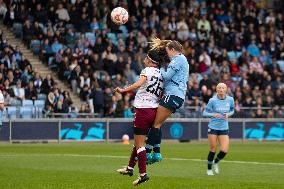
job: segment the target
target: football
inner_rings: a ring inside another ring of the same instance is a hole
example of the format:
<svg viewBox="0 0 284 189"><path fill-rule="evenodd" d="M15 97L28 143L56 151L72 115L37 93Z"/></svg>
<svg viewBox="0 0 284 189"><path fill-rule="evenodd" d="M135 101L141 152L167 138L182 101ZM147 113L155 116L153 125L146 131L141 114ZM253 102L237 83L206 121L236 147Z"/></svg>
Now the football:
<svg viewBox="0 0 284 189"><path fill-rule="evenodd" d="M118 25L120 25L125 24L128 20L129 17L128 12L127 10L121 7L117 7L113 9L111 13L111 18L114 23Z"/></svg>

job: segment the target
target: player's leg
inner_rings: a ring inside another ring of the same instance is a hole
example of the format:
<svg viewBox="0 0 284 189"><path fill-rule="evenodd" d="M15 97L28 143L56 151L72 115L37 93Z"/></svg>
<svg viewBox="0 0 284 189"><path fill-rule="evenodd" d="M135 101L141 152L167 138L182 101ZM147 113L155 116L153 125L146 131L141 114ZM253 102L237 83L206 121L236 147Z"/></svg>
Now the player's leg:
<svg viewBox="0 0 284 189"><path fill-rule="evenodd" d="M213 171L212 170L212 166L216 150L217 146L217 136L215 132L214 134L214 130L210 129L209 128L208 133L209 150L209 151L207 159L208 160L207 165L207 175L214 175Z"/></svg>
<svg viewBox="0 0 284 189"><path fill-rule="evenodd" d="M146 136L144 135L136 135L135 133L134 138L135 144L137 152L138 162L139 171L139 175L138 179L133 182L133 185L137 185L143 183L143 182L147 182L149 179L149 178L146 171L146 153L145 142Z"/></svg>
<svg viewBox="0 0 284 189"><path fill-rule="evenodd" d="M218 162L224 158L228 152L229 148L229 136L226 134L222 135L220 135L218 136L218 140L220 144L220 151L217 155L217 156L214 161L213 168L215 172L215 173L219 174L219 169Z"/></svg>
<svg viewBox="0 0 284 189"><path fill-rule="evenodd" d="M162 125L166 120L172 114L172 110L169 110L169 109L159 105L155 119L153 127L150 130L148 134L147 147L150 148L154 148L154 153L152 159L152 163L155 162L161 161L162 159L162 157L160 153L160 146L162 135L161 129L160 129Z"/></svg>
<svg viewBox="0 0 284 189"><path fill-rule="evenodd" d="M117 170L117 172L118 172L123 175L127 175L132 176L133 174L134 168L136 164L136 160L135 158L137 157L137 153L136 146L134 145L132 150L128 165L129 166L126 166L122 168Z"/></svg>

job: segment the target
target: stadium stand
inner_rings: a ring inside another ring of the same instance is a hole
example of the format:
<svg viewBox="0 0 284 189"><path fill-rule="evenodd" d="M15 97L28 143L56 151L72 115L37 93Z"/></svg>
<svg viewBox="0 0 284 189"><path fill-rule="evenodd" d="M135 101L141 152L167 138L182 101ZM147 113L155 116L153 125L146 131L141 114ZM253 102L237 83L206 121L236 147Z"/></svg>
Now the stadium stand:
<svg viewBox="0 0 284 189"><path fill-rule="evenodd" d="M90 1L57 1L37 0L24 3L17 1L6 5L6 11L1 10L0 14L6 13L4 17L4 24L12 28L16 37L22 37L23 41L53 70L58 73L59 78L69 82L72 92L79 95L82 100L90 105L82 105L80 113L94 112L100 117L132 117L130 109L134 94L127 94L123 96L111 93L113 88L126 85L135 81L143 67L143 59L148 48L148 41L155 36L165 39L179 40L183 44L186 56L190 65L190 78L185 106L175 115L179 117L201 117L201 111L205 104L214 93L217 82L225 82L228 86L230 95L234 96L236 104L236 112L235 117L254 117L258 118L271 117L283 117L284 93L283 77L284 67L284 10L283 2L278 1L276 8L270 10L266 0L218 0L214 1L196 0L184 1L180 0L170 1L151 0L117 1L96 0ZM46 111L53 111L50 106L54 106L54 112L66 112L70 103L64 104L66 95L61 96L56 88L46 92L43 86L43 91L47 96ZM111 22L108 14L115 6L121 6L129 9L130 19L126 25L118 26ZM24 77L25 85L30 77ZM58 99L58 103L54 105L54 99ZM8 59L4 55L3 60ZM12 57L17 57L19 53Z"/></svg>
<svg viewBox="0 0 284 189"><path fill-rule="evenodd" d="M7 106L6 113L6 118L30 118L45 117L44 113L49 107L54 112L59 111L61 108L55 108L58 104L59 100L57 99L64 97L63 103L67 108L67 114L71 108L72 101L65 91L60 92L57 85L49 74L44 80L40 75L40 74L33 69L31 63L23 56L21 51L18 46L14 47L11 46L4 33L0 29L0 89L4 95L5 101L5 105ZM47 98L47 94L53 94L53 90L56 92L53 99L52 103L50 103L50 99Z"/></svg>

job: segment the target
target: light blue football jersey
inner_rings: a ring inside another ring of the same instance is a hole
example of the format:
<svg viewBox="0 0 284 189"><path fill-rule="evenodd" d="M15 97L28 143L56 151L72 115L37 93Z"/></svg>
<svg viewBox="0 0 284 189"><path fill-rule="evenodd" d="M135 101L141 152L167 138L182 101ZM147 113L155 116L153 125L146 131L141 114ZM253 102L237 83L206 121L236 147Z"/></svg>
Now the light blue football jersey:
<svg viewBox="0 0 284 189"><path fill-rule="evenodd" d="M225 99L219 99L217 95L214 95L209 101L204 111L203 112L203 116L208 117L212 118L211 119L208 126L209 128L217 130L225 130L229 129L228 122L229 121L222 118L214 118L213 115L217 113L223 115L228 114L228 116L230 116L234 114L234 101L233 97L226 95Z"/></svg>
<svg viewBox="0 0 284 189"><path fill-rule="evenodd" d="M185 99L187 88L187 84L189 77L189 66L188 62L186 58L182 53L171 58L171 61L167 68L168 69L162 68L161 67L161 72L163 77L164 83L164 89L165 95L172 95L177 96L183 99Z"/></svg>

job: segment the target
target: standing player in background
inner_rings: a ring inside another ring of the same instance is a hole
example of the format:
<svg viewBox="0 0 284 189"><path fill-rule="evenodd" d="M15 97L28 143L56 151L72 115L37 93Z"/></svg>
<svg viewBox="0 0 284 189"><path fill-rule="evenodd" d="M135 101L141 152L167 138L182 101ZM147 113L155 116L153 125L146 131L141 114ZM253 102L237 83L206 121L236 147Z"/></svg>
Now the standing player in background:
<svg viewBox="0 0 284 189"><path fill-rule="evenodd" d="M154 122L156 116L157 108L159 104L159 99L161 95L163 88L163 82L161 73L158 66L160 61L157 51L153 50L149 50L147 56L144 60L145 69L143 69L140 75L140 79L135 83L130 86L123 89L118 87L115 92L123 93L131 91L140 88L136 94L134 102L135 111L134 126L134 146L130 158L129 162L127 167L117 170L120 174L132 176L134 167L136 163L135 157L138 157L139 176L138 179L133 182L133 185L137 185L149 180L146 170L146 162L147 160L146 155L145 142L147 134L152 126Z"/></svg>
<svg viewBox="0 0 284 189"><path fill-rule="evenodd" d="M170 63L164 67L161 67L161 71L164 82L164 95L160 101L155 120L153 127L149 130L148 136L146 150L147 148L147 163L151 164L163 160L160 151L160 146L162 135L161 131L161 127L168 117L183 105L186 96L187 84L189 76L189 65L186 58L182 53L183 49L182 45L176 41L167 41L165 46L165 50L167 54L170 59ZM155 40L152 45L157 48L161 44L163 47L162 40ZM152 149L154 152L152 155Z"/></svg>
<svg viewBox="0 0 284 189"><path fill-rule="evenodd" d="M1 122L3 122L3 118L4 106L4 97L2 92L0 89L0 130L1 128L3 123Z"/></svg>
<svg viewBox="0 0 284 189"><path fill-rule="evenodd" d="M207 175L214 175L214 173L219 174L218 162L224 158L228 151L229 147L229 138L228 134L229 132L228 121L228 117L232 116L234 112L234 99L227 95L227 86L223 83L219 83L216 88L217 95L213 96L209 101L203 113L203 116L212 118L211 119L208 126L208 138L210 149L208 156L208 164ZM217 140L220 144L220 151L215 159L214 158L216 152L217 144ZM211 169L213 165L213 170Z"/></svg>

